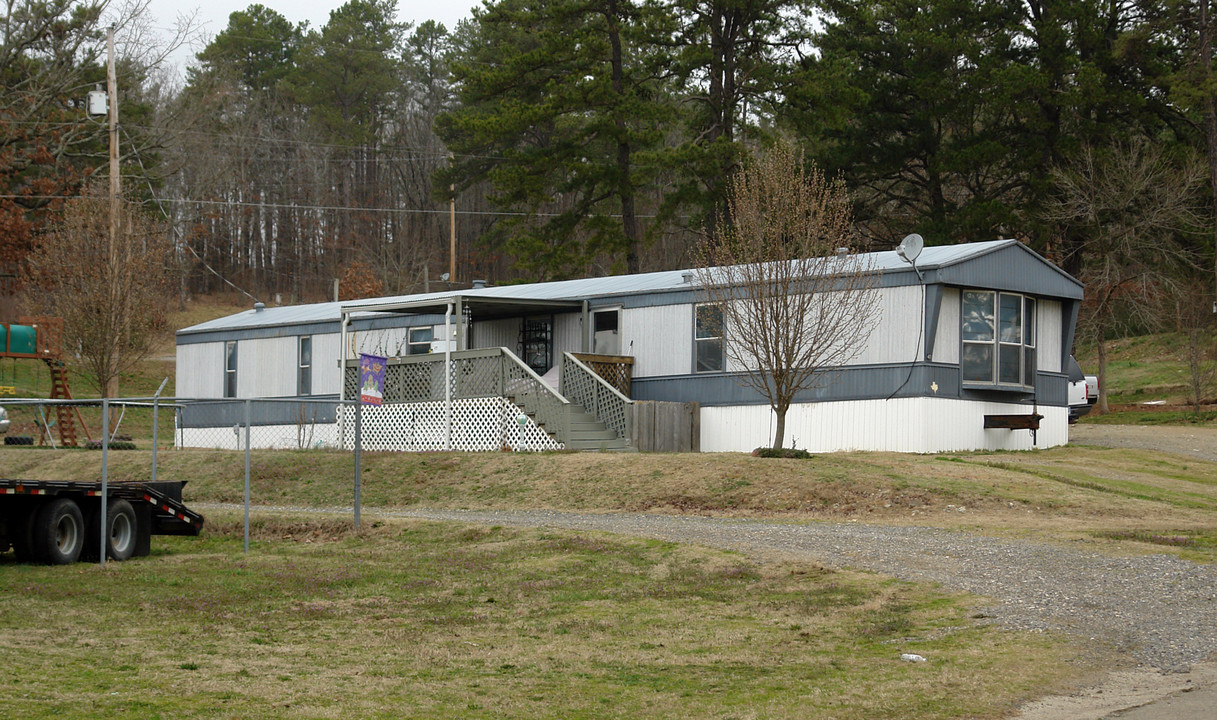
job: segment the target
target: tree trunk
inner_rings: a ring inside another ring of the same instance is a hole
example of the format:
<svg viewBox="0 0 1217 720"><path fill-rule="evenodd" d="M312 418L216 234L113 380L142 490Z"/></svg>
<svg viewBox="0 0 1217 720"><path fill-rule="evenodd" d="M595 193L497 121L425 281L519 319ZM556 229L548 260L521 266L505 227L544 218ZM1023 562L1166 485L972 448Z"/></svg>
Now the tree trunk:
<svg viewBox="0 0 1217 720"><path fill-rule="evenodd" d="M1209 0L1200 0L1200 65L1203 70L1203 86L1205 90L1205 132L1212 207L1214 218L1214 285L1217 290L1217 101L1214 97L1212 86L1212 59L1211 38L1209 26Z"/></svg>
<svg viewBox="0 0 1217 720"><path fill-rule="evenodd" d="M773 449L783 449L784 443L786 417L788 410L788 406L775 408L776 420L776 425L774 441L772 445Z"/></svg>
<svg viewBox="0 0 1217 720"><path fill-rule="evenodd" d="M621 204L623 232L628 245L626 256L627 273L634 274L640 273L639 248L640 234L635 205L635 194L631 178L631 145L628 138L628 128L625 118L618 112L614 122L617 132L617 154L618 192ZM608 21L610 34L612 87L618 103L625 97L624 64L620 31L619 7L616 0L612 0L609 5Z"/></svg>
<svg viewBox="0 0 1217 720"><path fill-rule="evenodd" d="M1098 365L1099 397L1098 406L1099 414L1105 414L1109 412L1107 393L1106 368L1107 364L1107 352L1105 339L1103 330L1101 327L1096 339L1098 359Z"/></svg>

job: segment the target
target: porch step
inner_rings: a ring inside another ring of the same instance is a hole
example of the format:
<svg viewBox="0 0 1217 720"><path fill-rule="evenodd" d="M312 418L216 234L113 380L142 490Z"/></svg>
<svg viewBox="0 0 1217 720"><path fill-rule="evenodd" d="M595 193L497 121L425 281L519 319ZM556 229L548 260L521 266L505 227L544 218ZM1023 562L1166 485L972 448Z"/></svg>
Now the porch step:
<svg viewBox="0 0 1217 720"><path fill-rule="evenodd" d="M626 445L625 441L621 439L615 439L611 441L571 441L566 443L566 449L584 452L637 452L636 448Z"/></svg>
<svg viewBox="0 0 1217 720"><path fill-rule="evenodd" d="M553 432L541 423L537 423L540 428L563 443L567 449L585 451L630 452L637 451L624 439L618 438L615 433L593 415L577 405L570 409L569 420L568 437L564 440L557 438ZM513 397L507 398L536 422L536 411L527 400L522 402Z"/></svg>
<svg viewBox="0 0 1217 720"><path fill-rule="evenodd" d="M616 433L606 428L601 424L599 428L591 427L583 429L578 429L572 428L569 432L569 436L568 443L572 441L604 441L617 439Z"/></svg>

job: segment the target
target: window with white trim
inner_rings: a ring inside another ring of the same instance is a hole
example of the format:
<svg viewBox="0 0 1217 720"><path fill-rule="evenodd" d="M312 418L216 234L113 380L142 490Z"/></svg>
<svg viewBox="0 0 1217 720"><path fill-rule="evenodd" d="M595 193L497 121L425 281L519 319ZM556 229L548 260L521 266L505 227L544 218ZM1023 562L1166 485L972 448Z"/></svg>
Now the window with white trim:
<svg viewBox="0 0 1217 720"><path fill-rule="evenodd" d="M722 306L715 304L701 304L695 306L695 372L720 372L724 370L723 329L723 315Z"/></svg>
<svg viewBox="0 0 1217 720"><path fill-rule="evenodd" d="M302 396L311 395L311 336L299 336L298 359L298 395Z"/></svg>
<svg viewBox="0 0 1217 720"><path fill-rule="evenodd" d="M408 355L426 354L430 352L433 339L434 339L434 331L432 326L410 328L408 335Z"/></svg>
<svg viewBox="0 0 1217 720"><path fill-rule="evenodd" d="M237 341L226 341L225 346L225 360L224 393L225 398L237 398Z"/></svg>
<svg viewBox="0 0 1217 720"><path fill-rule="evenodd" d="M961 366L962 380L965 386L991 386L997 388L1023 389L1034 387L1036 370L1036 299L1021 294L979 290L966 290L962 293L961 316Z"/></svg>

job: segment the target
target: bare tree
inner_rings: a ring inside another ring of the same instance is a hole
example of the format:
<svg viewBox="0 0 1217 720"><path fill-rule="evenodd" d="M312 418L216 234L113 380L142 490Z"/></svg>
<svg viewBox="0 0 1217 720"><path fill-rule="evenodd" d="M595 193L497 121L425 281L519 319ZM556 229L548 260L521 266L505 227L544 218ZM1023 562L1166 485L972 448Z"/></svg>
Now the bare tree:
<svg viewBox="0 0 1217 720"><path fill-rule="evenodd" d="M1161 322L1163 301L1175 291L1178 269L1196 267L1194 256L1180 240L1180 234L1201 226L1197 194L1206 171L1190 157L1177 161L1146 140L1138 139L1100 151L1087 146L1069 166L1053 172L1054 196L1044 209L1044 218L1081 238L1081 277L1088 296L1082 307L1080 333L1096 345L1100 388L1099 412L1108 412L1106 388L1107 337L1123 319L1144 327L1155 327Z"/></svg>
<svg viewBox="0 0 1217 720"><path fill-rule="evenodd" d="M739 370L738 381L765 396L777 417L773 447L783 447L786 415L798 392L824 386L833 372L856 357L866 343L878 319L877 275L867 256L846 251L853 236L849 199L841 180L829 181L815 165L805 163L802 154L782 143L749 164L731 180L729 192L731 227L699 244L697 277L715 311L699 314L699 319L717 328L729 369Z"/></svg>
<svg viewBox="0 0 1217 720"><path fill-rule="evenodd" d="M171 277L166 270L172 253L165 227L130 203L123 202L121 232L114 246L109 237L109 199L92 194L66 202L61 219L45 234L31 260L30 306L64 319L65 361L86 371L99 392L108 397L117 395L119 376L146 356L156 332L164 326L164 310Z"/></svg>
<svg viewBox="0 0 1217 720"><path fill-rule="evenodd" d="M1182 285L1177 301L1179 327L1183 335L1183 342L1178 351L1186 366L1190 402L1196 415L1200 413L1202 404L1211 397L1217 378L1217 317L1213 310L1213 296L1206 283L1198 279Z"/></svg>

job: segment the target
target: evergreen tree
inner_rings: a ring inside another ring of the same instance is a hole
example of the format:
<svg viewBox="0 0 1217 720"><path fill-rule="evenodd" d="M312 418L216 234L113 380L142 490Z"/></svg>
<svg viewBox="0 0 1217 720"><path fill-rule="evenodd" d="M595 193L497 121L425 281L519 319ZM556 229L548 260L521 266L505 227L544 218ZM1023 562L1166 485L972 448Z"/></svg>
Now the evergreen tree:
<svg viewBox="0 0 1217 720"><path fill-rule="evenodd" d="M494 232L527 275L539 279L585 274L596 256L609 257L612 269L637 272L643 234L637 212L639 197L655 169L645 158L661 141L665 105L654 100L657 84L650 56L655 42L649 34L664 26L646 17L647 9L627 0L504 0L475 11L472 31L453 66L460 106L439 118L436 130L455 154L452 166L440 179L443 187L452 182L461 190L483 180L490 181L492 201L500 208L520 213L500 220Z"/></svg>
<svg viewBox="0 0 1217 720"><path fill-rule="evenodd" d="M729 223L728 184L747 151L743 144L755 140L777 114L778 87L801 51L807 50L808 30L805 23L812 6L805 0L671 0L668 11L677 19L676 42L670 49L672 71L679 86L683 110L684 135L670 156L673 166L682 168L674 197L669 199L669 208L694 206L701 210L703 235L714 237L724 223Z"/></svg>
<svg viewBox="0 0 1217 720"><path fill-rule="evenodd" d="M203 75L222 75L229 72L234 73L245 90L252 93L270 94L292 69L295 55L303 42L303 28L292 24L281 14L260 4L252 4L245 10L231 13L227 27L217 35L197 57L200 65L187 71L192 85L198 85Z"/></svg>
<svg viewBox="0 0 1217 720"><path fill-rule="evenodd" d="M837 0L822 3L831 19L816 40L819 56L807 59L789 87L792 123L810 136L823 165L840 170L856 194L858 218L872 239L882 243L915 231L937 242L956 242L997 237L1019 231L1018 213L1023 187L1015 120L1009 89L1013 31L1009 9L999 0L932 0L928 2L893 0L863 5Z"/></svg>
<svg viewBox="0 0 1217 720"><path fill-rule="evenodd" d="M789 94L795 127L809 138L826 167L842 170L862 203L858 213L874 237L890 242L913 229L940 243L1013 235L1028 238L1039 251L1051 251L1071 273L1080 272L1083 245L1064 228L1044 224L1038 210L1046 200L1052 172L1083 145L1101 146L1130 133L1156 134L1168 142L1180 120L1156 86L1171 48L1152 29L1153 6L1130 3L1094 3L1083 0L932 0L925 2L890 0L859 6L839 0L821 0L829 19L817 42L821 57L806 60Z"/></svg>

